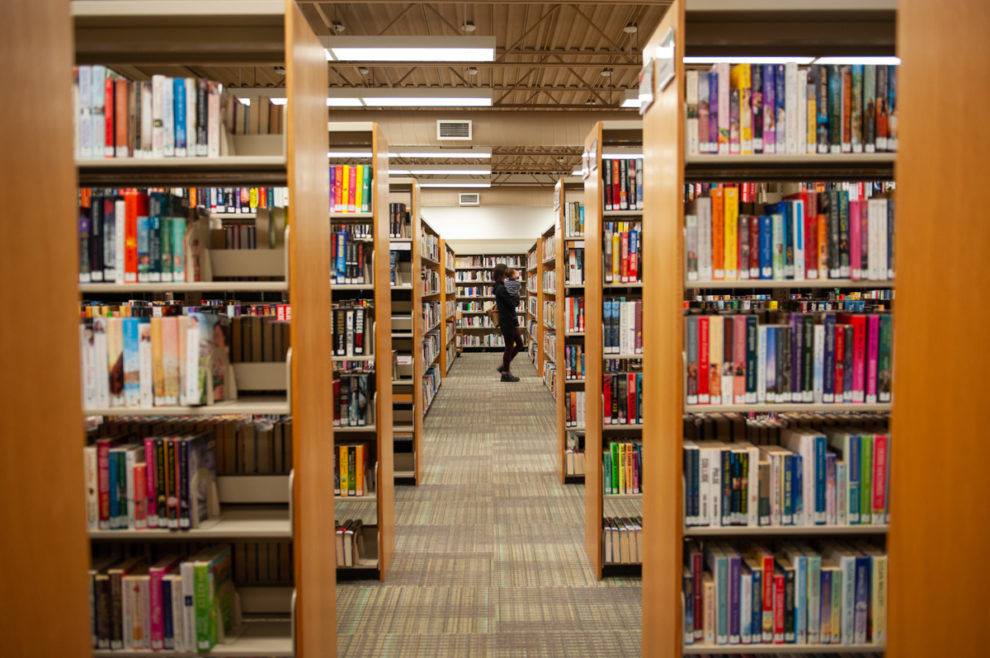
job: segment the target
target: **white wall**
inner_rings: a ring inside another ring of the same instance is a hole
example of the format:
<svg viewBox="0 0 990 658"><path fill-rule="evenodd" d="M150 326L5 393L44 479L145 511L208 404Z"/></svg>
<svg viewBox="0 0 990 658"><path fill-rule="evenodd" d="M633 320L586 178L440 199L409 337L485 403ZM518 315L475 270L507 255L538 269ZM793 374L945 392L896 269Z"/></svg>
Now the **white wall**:
<svg viewBox="0 0 990 658"><path fill-rule="evenodd" d="M422 215L426 222L446 240L457 253L521 253L526 251L540 235L554 223L555 218L552 206L541 207L504 206L478 207L422 207Z"/></svg>

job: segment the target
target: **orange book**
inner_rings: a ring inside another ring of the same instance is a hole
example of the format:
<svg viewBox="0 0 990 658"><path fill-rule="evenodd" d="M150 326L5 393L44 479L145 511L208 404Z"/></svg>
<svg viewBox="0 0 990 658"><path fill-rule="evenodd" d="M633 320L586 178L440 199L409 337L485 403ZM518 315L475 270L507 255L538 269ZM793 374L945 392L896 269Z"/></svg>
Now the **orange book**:
<svg viewBox="0 0 990 658"><path fill-rule="evenodd" d="M725 187L723 196L724 214L724 222L725 280L736 280L738 276L738 241L739 191L738 187L730 185Z"/></svg>
<svg viewBox="0 0 990 658"><path fill-rule="evenodd" d="M355 496L364 496L365 444L359 444L355 446Z"/></svg>
<svg viewBox="0 0 990 658"><path fill-rule="evenodd" d="M723 202L723 184L718 184L709 191L712 202L712 232L713 280L725 280L725 245L724 234L725 230Z"/></svg>
<svg viewBox="0 0 990 658"><path fill-rule="evenodd" d="M114 83L114 129L115 157L122 158L129 157L128 146L128 123L129 119L128 110L128 97L129 99L128 81L123 79L116 79Z"/></svg>
<svg viewBox="0 0 990 658"><path fill-rule="evenodd" d="M347 446L339 446L337 466L339 474L340 488L340 496L345 497L348 495L348 469Z"/></svg>
<svg viewBox="0 0 990 658"><path fill-rule="evenodd" d="M820 213L818 216L817 226L818 232L817 236L818 256L818 266L819 278L823 279L828 278L828 225L827 216Z"/></svg>
<svg viewBox="0 0 990 658"><path fill-rule="evenodd" d="M612 282L621 282L621 233L624 229L624 222L618 222L612 234L612 246L611 244L612 256L611 260L612 266Z"/></svg>

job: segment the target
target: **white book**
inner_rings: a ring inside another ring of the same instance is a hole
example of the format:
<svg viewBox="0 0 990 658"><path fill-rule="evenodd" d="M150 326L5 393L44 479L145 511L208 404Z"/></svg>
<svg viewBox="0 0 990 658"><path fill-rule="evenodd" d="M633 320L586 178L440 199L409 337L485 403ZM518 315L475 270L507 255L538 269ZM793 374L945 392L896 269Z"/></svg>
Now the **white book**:
<svg viewBox="0 0 990 658"><path fill-rule="evenodd" d="M709 484L711 475L710 470L711 452L699 445L698 447L699 459L699 492L698 509L699 513L695 518L696 525L701 526L708 526L711 524L710 507L710 488Z"/></svg>
<svg viewBox="0 0 990 658"><path fill-rule="evenodd" d="M807 69L797 69L795 74L797 95L796 106L797 119L795 128L796 142L795 149L796 153L801 154L807 153L808 112L807 91Z"/></svg>
<svg viewBox="0 0 990 658"><path fill-rule="evenodd" d="M91 115L92 135L93 157L100 158L105 156L106 150L105 101L106 67L102 65L93 65L91 69Z"/></svg>
<svg viewBox="0 0 990 658"><path fill-rule="evenodd" d="M97 454L96 445L84 446L84 465L86 500L87 527L90 531L99 529L98 473Z"/></svg>
<svg viewBox="0 0 990 658"><path fill-rule="evenodd" d="M82 117L82 112L80 107L79 90L77 82L72 88L73 136L73 154L76 159L81 158L81 130L79 126L79 122Z"/></svg>
<svg viewBox="0 0 990 658"><path fill-rule="evenodd" d="M163 115L163 153L164 157L176 157L175 136L174 95L174 85L171 78L165 77L162 87L163 95L163 103L162 107Z"/></svg>
<svg viewBox="0 0 990 658"><path fill-rule="evenodd" d="M185 354L179 356L183 364L181 369L180 404L185 405L198 405L200 400L199 389L199 330L198 321L192 322L193 316L179 316L179 331L186 331L185 348Z"/></svg>
<svg viewBox="0 0 990 658"><path fill-rule="evenodd" d="M151 327L149 319L139 323L139 382L140 398L139 407L144 408L153 408L153 371L151 341Z"/></svg>
<svg viewBox="0 0 990 658"><path fill-rule="evenodd" d="M797 120L798 116L797 67L796 62L788 62L785 66L785 114L786 118L785 125L786 153L791 154L797 154Z"/></svg>
<svg viewBox="0 0 990 658"><path fill-rule="evenodd" d="M92 111L92 69L88 66L79 66L77 74L78 78L78 92L76 96L78 104L76 119L76 125L79 147L79 157L86 159L93 158L93 134Z"/></svg>
<svg viewBox="0 0 990 658"><path fill-rule="evenodd" d="M191 651L196 647L196 626L194 582L195 574L195 561L199 554L190 557L180 565L182 611L181 620L181 638L182 650ZM177 629L176 638L176 644L179 644L179 635ZM200 552L204 553L206 549Z"/></svg>
<svg viewBox="0 0 990 658"><path fill-rule="evenodd" d="M96 380L97 376L96 361L96 351L94 343L94 328L92 324L79 323L79 336L82 366L81 371L81 381L83 410L96 407L97 387Z"/></svg>
<svg viewBox="0 0 990 658"><path fill-rule="evenodd" d="M685 214L685 234L684 239L687 252L685 256L685 265L686 269L685 278L689 281L694 281L698 280L698 218L696 214ZM695 265L693 270L688 267L688 261L693 252Z"/></svg>
<svg viewBox="0 0 990 658"><path fill-rule="evenodd" d="M753 444L746 442L745 447L748 457L747 506L747 518L743 520L750 527L755 527L759 525L759 462L760 455L759 449Z"/></svg>
<svg viewBox="0 0 990 658"><path fill-rule="evenodd" d="M709 501L710 527L721 527L721 452L722 444L719 442L708 442L706 449L709 455L709 475L708 479Z"/></svg>
<svg viewBox="0 0 990 658"><path fill-rule="evenodd" d="M729 154L730 116L730 84L729 64L724 62L715 64L718 80L718 133L719 137L717 147L718 154L723 155Z"/></svg>
<svg viewBox="0 0 990 658"><path fill-rule="evenodd" d="M697 116L698 108L698 98L699 94L698 85L698 71L694 70L689 70L686 74L686 101L688 109L688 116L686 122L687 137L686 141L689 155L699 154L698 125L698 120Z"/></svg>
<svg viewBox="0 0 990 658"><path fill-rule="evenodd" d="M165 87L167 80L166 76L162 75L152 75L152 157L156 158L160 158L164 156L165 137L164 133L165 129L165 104L166 100L165 91Z"/></svg>
<svg viewBox="0 0 990 658"><path fill-rule="evenodd" d="M766 355L767 347L766 343L767 327L762 325L758 325L757 330L757 383L756 402L762 404L766 402Z"/></svg>
<svg viewBox="0 0 990 658"><path fill-rule="evenodd" d="M889 264L888 259L888 204L887 199L878 199L877 209L878 258L877 278L881 280L888 279Z"/></svg>
<svg viewBox="0 0 990 658"><path fill-rule="evenodd" d="M752 634L753 630L751 626L752 618L752 572L743 564L740 579L740 644L748 644L752 643Z"/></svg>
<svg viewBox="0 0 990 658"><path fill-rule="evenodd" d="M210 157L219 157L221 150L220 142L221 138L220 115L220 99L222 92L222 85L218 83L208 82L207 109L207 155ZM287 204L277 202L276 205L285 205Z"/></svg>
<svg viewBox="0 0 990 658"><path fill-rule="evenodd" d="M711 281L713 276L712 267L712 206L710 197L705 196L697 199L696 203L698 230L698 280L703 281Z"/></svg>
<svg viewBox="0 0 990 658"><path fill-rule="evenodd" d="M822 403L823 399L824 354L824 345L825 329L824 325L816 324L813 328L813 403Z"/></svg>
<svg viewBox="0 0 990 658"><path fill-rule="evenodd" d="M114 210L114 226L115 248L114 265L115 263L115 283L125 283L124 264L125 240L125 203L123 199L119 199L115 201Z"/></svg>
<svg viewBox="0 0 990 658"><path fill-rule="evenodd" d="M127 507L126 514L127 519L125 527L129 529L136 529L135 516L135 498L134 469L137 459L137 447L131 446L125 450L125 469L126 503Z"/></svg>
<svg viewBox="0 0 990 658"><path fill-rule="evenodd" d="M805 242L806 238L805 233L805 202L799 199L792 202L791 207L793 238L794 242L793 247L793 261L794 259L793 271L795 280L805 280Z"/></svg>
<svg viewBox="0 0 990 658"><path fill-rule="evenodd" d="M196 80L193 78L184 78L184 82L186 103L186 130L187 156L196 156L198 147L197 142L197 116L196 109L197 93Z"/></svg>

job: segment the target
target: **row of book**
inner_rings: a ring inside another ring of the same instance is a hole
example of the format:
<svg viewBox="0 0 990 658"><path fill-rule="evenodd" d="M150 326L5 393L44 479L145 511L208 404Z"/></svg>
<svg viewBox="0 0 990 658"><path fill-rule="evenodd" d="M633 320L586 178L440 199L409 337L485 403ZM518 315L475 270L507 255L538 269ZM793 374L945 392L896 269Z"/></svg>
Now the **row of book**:
<svg viewBox="0 0 990 658"><path fill-rule="evenodd" d="M642 341L642 316L643 304L641 299L629 300L622 298L612 298L603 300L603 330L604 354L641 354L643 350Z"/></svg>
<svg viewBox="0 0 990 658"><path fill-rule="evenodd" d="M389 204L389 238L411 238L411 216L406 204L393 202Z"/></svg>
<svg viewBox="0 0 990 658"><path fill-rule="evenodd" d="M795 61L784 64L717 63L708 71L688 71L686 77L687 154L714 153L726 155L783 154L871 153L897 150L897 66L863 64L798 66Z"/></svg>
<svg viewBox="0 0 990 658"><path fill-rule="evenodd" d="M349 374L333 380L334 427L362 427L374 424L374 406L370 397L373 390L371 383L372 374Z"/></svg>
<svg viewBox="0 0 990 658"><path fill-rule="evenodd" d="M445 293L449 296L456 296L456 283L454 279L449 276L445 276L443 280L444 280L444 289Z"/></svg>
<svg viewBox="0 0 990 658"><path fill-rule="evenodd" d="M455 257L452 251L451 252L448 246L445 250L444 259L445 270L455 270Z"/></svg>
<svg viewBox="0 0 990 658"><path fill-rule="evenodd" d="M488 315L468 315L461 318L460 327L463 329L471 329L488 328L494 330L497 326L486 316Z"/></svg>
<svg viewBox="0 0 990 658"><path fill-rule="evenodd" d="M894 223L895 201L891 192L861 183L812 185L773 203L757 203L754 184L714 184L689 202L685 214L685 252L688 281L747 280L809 280L842 279L888 281L894 277Z"/></svg>
<svg viewBox="0 0 990 658"><path fill-rule="evenodd" d="M555 329L556 325L555 321L556 317L556 301L548 300L543 301L543 321L544 327L551 329Z"/></svg>
<svg viewBox="0 0 990 658"><path fill-rule="evenodd" d="M458 301L458 311L464 313L469 313L484 312L484 302L476 301Z"/></svg>
<svg viewBox="0 0 990 658"><path fill-rule="evenodd" d="M492 297L494 294L494 286L458 286L457 293L458 297Z"/></svg>
<svg viewBox="0 0 990 658"><path fill-rule="evenodd" d="M423 391L424 401L424 408L429 409L442 381L442 376L438 365L431 365L426 370L421 380L421 386Z"/></svg>
<svg viewBox="0 0 990 658"><path fill-rule="evenodd" d="M641 222L605 222L603 228L603 270L605 283L633 283L642 281L641 260Z"/></svg>
<svg viewBox="0 0 990 658"><path fill-rule="evenodd" d="M94 448L98 439L108 439L111 445L144 444L145 483L153 490L158 486L155 479L156 470L161 462L156 462L156 439L169 436L196 436L206 434L214 436L215 455L213 459L217 475L287 475L292 469L292 416L256 416L234 415L212 416L167 416L157 417L124 415L106 418L90 432L89 441ZM99 529L97 511L94 506L90 529ZM86 447L87 470L93 464L100 466ZM149 491L147 509L156 509ZM126 484L126 477L119 482Z"/></svg>
<svg viewBox="0 0 990 658"><path fill-rule="evenodd" d="M368 165L331 165L329 169L329 178L331 198L330 212L338 213L371 212L373 208L372 191L372 167Z"/></svg>
<svg viewBox="0 0 990 658"><path fill-rule="evenodd" d="M441 304L438 300L434 302L422 302L422 318L424 330L429 331L442 321L441 310Z"/></svg>
<svg viewBox="0 0 990 658"><path fill-rule="evenodd" d="M642 564L644 553L642 534L643 519L640 515L633 517L603 517L602 524L603 551L602 555L603 563L607 565L636 564Z"/></svg>
<svg viewBox="0 0 990 658"><path fill-rule="evenodd" d="M334 303L331 315L331 333L333 349L333 355L338 357L349 356L362 356L370 354L373 346L374 326L373 321L374 309L370 300L362 299L350 299Z"/></svg>
<svg viewBox="0 0 990 658"><path fill-rule="evenodd" d="M373 473L376 469L369 459L369 454L371 447L369 443L360 442L352 444L335 446L334 455L334 495L344 497L361 497L375 494L374 479Z"/></svg>
<svg viewBox="0 0 990 658"><path fill-rule="evenodd" d="M331 236L331 283L340 285L353 284L367 284L372 283L372 268L370 263L373 251L373 238L370 234L370 225L354 225L354 230L348 230L343 226L334 226ZM369 229L368 234L360 230L365 226Z"/></svg>
<svg viewBox="0 0 990 658"><path fill-rule="evenodd" d="M186 198L189 207L202 207L215 214L238 214L249 215L254 213L260 208L288 207L289 197L287 187L242 187L176 188L171 190L172 194Z"/></svg>
<svg viewBox="0 0 990 658"><path fill-rule="evenodd" d="M79 159L110 158L214 157L221 155L221 97L224 88L220 83L200 78L172 78L162 75L153 75L149 81L131 81L101 65L75 67L73 94L76 135L76 154Z"/></svg>
<svg viewBox="0 0 990 658"><path fill-rule="evenodd" d="M182 198L165 192L128 190L106 190L82 188L79 194L78 220L80 283L101 282L122 283L187 281L187 256L188 250L187 221L191 211Z"/></svg>
<svg viewBox="0 0 990 658"><path fill-rule="evenodd" d="M644 162L642 158L609 158L603 155L602 164L602 175L604 211L637 210L643 210L643 174Z"/></svg>
<svg viewBox="0 0 990 658"><path fill-rule="evenodd" d="M538 297L531 293L526 297L527 311L528 313L536 317L538 306Z"/></svg>
<svg viewBox="0 0 990 658"><path fill-rule="evenodd" d="M583 297L566 297L564 303L565 327L566 333L583 333L585 330L585 305Z"/></svg>
<svg viewBox="0 0 990 658"><path fill-rule="evenodd" d="M505 346L504 339L500 332L485 334L462 334L458 333L456 338L459 348L484 348L493 347L501 349Z"/></svg>
<svg viewBox="0 0 990 658"><path fill-rule="evenodd" d="M209 493L216 485L216 443L213 433L202 432L198 434L148 437L139 442L131 435L98 438L90 445L84 446L84 465L86 492L87 523L89 530L140 530L160 528L172 530L185 530L197 527L208 518L219 515L219 502Z"/></svg>
<svg viewBox="0 0 990 658"><path fill-rule="evenodd" d="M562 365L565 380L583 380L585 377L585 355L583 345L579 344L566 344L564 347L564 362Z"/></svg>
<svg viewBox="0 0 990 658"><path fill-rule="evenodd" d="M232 553L230 544L218 544L185 556L170 554L150 563L140 556L119 559L114 557L95 559L89 571L89 586L92 638L92 647L100 650L209 651L231 633L236 622L235 595L232 573Z"/></svg>
<svg viewBox="0 0 990 658"><path fill-rule="evenodd" d="M891 403L892 349L892 315L876 313L791 313L771 312L743 315L690 315L686 318L687 404L840 403Z"/></svg>
<svg viewBox="0 0 990 658"><path fill-rule="evenodd" d="M643 372L630 372L610 373L606 372L602 375L603 381L603 424L608 425L636 425L643 423L642 402Z"/></svg>
<svg viewBox="0 0 990 658"><path fill-rule="evenodd" d="M424 368L428 368L436 360L440 353L441 349L441 340L439 326L423 335L422 353Z"/></svg>
<svg viewBox="0 0 990 658"><path fill-rule="evenodd" d="M565 418L565 427L581 428L585 428L585 393L582 389L581 391L568 391L562 392L565 396L564 400Z"/></svg>
<svg viewBox="0 0 990 658"><path fill-rule="evenodd" d="M603 491L605 495L633 495L642 493L643 482L642 477L642 443L612 441L603 453Z"/></svg>
<svg viewBox="0 0 990 658"><path fill-rule="evenodd" d="M370 552L365 546L365 529L375 526L365 526L361 519L348 519L343 521L334 520L335 528L335 550L337 567L351 567L362 566L367 560L366 556Z"/></svg>
<svg viewBox="0 0 990 658"><path fill-rule="evenodd" d="M192 222L190 234L187 240L189 253L193 255L200 253L197 248L200 236L197 229L203 226L209 226L209 247L214 250L235 249L280 249L285 247L285 231L287 223L287 210L282 207L258 207L252 216L238 217L236 222L224 223L222 219L210 215L208 222L203 213L198 211L196 221ZM203 261L198 270L194 259L191 269L194 278L205 279L208 274L221 274L213 271L212 262ZM140 255L142 249L141 236L141 219L139 216L139 282L142 262ZM201 271L209 264L211 272Z"/></svg>
<svg viewBox="0 0 990 658"><path fill-rule="evenodd" d="M881 546L864 540L808 542L804 541L783 541L774 546L753 542L735 544L719 541L691 541L685 544L682 586L684 597L684 643L716 646L758 644L872 644L884 645L887 636L888 558Z"/></svg>
<svg viewBox="0 0 990 658"><path fill-rule="evenodd" d="M550 260L554 258L556 251L556 237L552 235L544 238L543 243L541 259L544 261Z"/></svg>
<svg viewBox="0 0 990 658"><path fill-rule="evenodd" d="M579 202L567 202L564 208L564 230L565 238L584 237L585 217L584 205Z"/></svg>
<svg viewBox="0 0 990 658"><path fill-rule="evenodd" d="M236 102L231 103L229 127L231 134L246 135L279 135L285 133L285 103L274 103L270 97L260 96L253 97L237 95Z"/></svg>
<svg viewBox="0 0 990 658"><path fill-rule="evenodd" d="M583 242L578 242L572 247L568 247L567 252L567 276L566 281L567 285L579 286L584 284L584 249Z"/></svg>
<svg viewBox="0 0 990 658"><path fill-rule="evenodd" d="M757 445L782 445L784 431L790 430L813 431L827 434L837 431L845 431L852 427L876 434L888 433L889 414L885 412L831 411L822 412L799 411L756 415L747 413L731 412L723 413L717 412L687 413L683 415L683 435L685 440L714 440L726 442L744 441Z"/></svg>
<svg viewBox="0 0 990 658"><path fill-rule="evenodd" d="M556 290L556 270L551 269L543 271L542 284L542 288L544 291L548 291L552 293Z"/></svg>
<svg viewBox="0 0 990 658"><path fill-rule="evenodd" d="M421 269L421 290L424 295L430 295L439 293L441 288L440 282L441 276L439 272L424 266Z"/></svg>
<svg viewBox="0 0 990 658"><path fill-rule="evenodd" d="M805 430L784 430L781 445L755 445L747 441L684 441L685 524L689 526L835 526L885 524L889 522L890 436L862 430L835 430L827 433Z"/></svg>
<svg viewBox="0 0 990 658"><path fill-rule="evenodd" d="M548 361L555 361L556 347L557 337L555 333L551 331L545 331L543 335L543 347L545 359Z"/></svg>
<svg viewBox="0 0 990 658"><path fill-rule="evenodd" d="M82 318L79 330L82 364L83 404L86 409L115 407L120 409L175 405L197 405L210 404L227 399L229 319L212 311L197 311L190 307L187 314L163 317L104 317Z"/></svg>
<svg viewBox="0 0 990 658"><path fill-rule="evenodd" d="M470 270L464 270L456 272L455 280L458 282L492 282L492 275L490 270L482 269L472 269Z"/></svg>
<svg viewBox="0 0 990 658"><path fill-rule="evenodd" d="M465 269L469 268L478 269L483 268L487 269L494 268L497 263L505 263L507 267L520 268L526 268L526 262L525 256L515 255L508 255L490 256L477 255L473 256L456 256L455 262L457 269Z"/></svg>
<svg viewBox="0 0 990 658"><path fill-rule="evenodd" d="M811 313L885 311L889 305L885 303L894 300L893 290L889 288L869 290L857 290L846 292L830 291L823 295L817 292L794 290L788 292L786 301L771 299L771 295L764 293L737 295L694 295L685 301L685 307L696 313L709 314L721 314L725 312L746 312L776 310L785 310L791 312Z"/></svg>
<svg viewBox="0 0 990 658"><path fill-rule="evenodd" d="M546 385L552 396L556 399L556 365L552 359L545 359L543 365L543 371L542 375L544 384Z"/></svg>
<svg viewBox="0 0 990 658"><path fill-rule="evenodd" d="M244 315L232 318L230 322L231 345L230 350L230 361L236 363L285 362L291 344L290 322L276 320L277 316L272 313L268 315Z"/></svg>
<svg viewBox="0 0 990 658"><path fill-rule="evenodd" d="M439 236L423 231L420 237L420 246L422 258L438 263L440 262L439 245Z"/></svg>

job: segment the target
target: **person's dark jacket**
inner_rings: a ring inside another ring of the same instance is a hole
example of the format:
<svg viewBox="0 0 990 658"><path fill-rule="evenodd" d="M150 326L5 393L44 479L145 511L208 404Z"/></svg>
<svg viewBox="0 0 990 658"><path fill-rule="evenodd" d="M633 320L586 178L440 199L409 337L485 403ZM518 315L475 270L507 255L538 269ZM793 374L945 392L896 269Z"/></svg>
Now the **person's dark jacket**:
<svg viewBox="0 0 990 658"><path fill-rule="evenodd" d="M499 327L503 335L514 333L519 325L516 313L516 306L512 297L502 282L498 282L495 287L495 294L499 317Z"/></svg>

